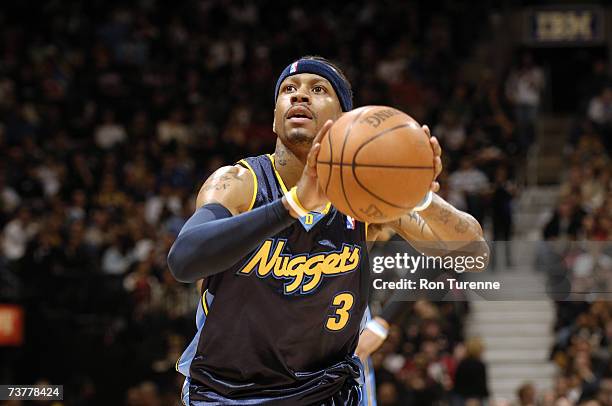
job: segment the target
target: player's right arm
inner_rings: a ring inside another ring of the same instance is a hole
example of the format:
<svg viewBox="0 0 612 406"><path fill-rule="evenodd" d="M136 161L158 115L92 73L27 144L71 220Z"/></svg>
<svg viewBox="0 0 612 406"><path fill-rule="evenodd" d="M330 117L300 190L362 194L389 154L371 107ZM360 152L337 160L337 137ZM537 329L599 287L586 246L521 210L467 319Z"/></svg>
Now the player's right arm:
<svg viewBox="0 0 612 406"><path fill-rule="evenodd" d="M204 184L198 196L198 207L182 228L168 255L168 263L170 270L176 279L182 282L194 282L228 269L266 240L293 224L298 215L285 196L249 211L253 197L253 179L247 181L247 172L237 166L220 168ZM333 123L329 119L321 128L314 140L301 177L296 186L296 195L303 210L308 211L326 204L326 199L319 186L316 175L316 158L320 149L321 141Z"/></svg>
<svg viewBox="0 0 612 406"><path fill-rule="evenodd" d="M214 172L205 182L198 193L195 212L188 220L181 230L168 255L168 265L175 278L182 282L193 282L215 274L229 268L263 241L290 225L294 220L281 199L249 211L252 202L255 182L252 173L239 165L223 167Z"/></svg>

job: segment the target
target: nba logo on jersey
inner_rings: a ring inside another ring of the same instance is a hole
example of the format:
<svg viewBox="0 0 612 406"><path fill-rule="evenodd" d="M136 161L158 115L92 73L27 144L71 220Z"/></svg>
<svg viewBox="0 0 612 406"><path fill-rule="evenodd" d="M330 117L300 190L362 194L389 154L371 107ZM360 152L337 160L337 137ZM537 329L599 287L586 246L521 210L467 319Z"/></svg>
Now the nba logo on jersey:
<svg viewBox="0 0 612 406"><path fill-rule="evenodd" d="M349 216L346 216L346 225L347 229L355 229L355 219Z"/></svg>
<svg viewBox="0 0 612 406"><path fill-rule="evenodd" d="M296 62L292 63L290 69L290 73L295 73L297 69L298 64L297 60Z"/></svg>

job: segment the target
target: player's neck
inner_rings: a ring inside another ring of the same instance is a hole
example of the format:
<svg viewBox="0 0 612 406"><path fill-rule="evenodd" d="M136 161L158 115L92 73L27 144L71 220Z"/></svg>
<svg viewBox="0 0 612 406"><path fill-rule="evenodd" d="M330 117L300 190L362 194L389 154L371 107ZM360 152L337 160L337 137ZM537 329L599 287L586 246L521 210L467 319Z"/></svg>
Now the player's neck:
<svg viewBox="0 0 612 406"><path fill-rule="evenodd" d="M276 169L282 179L285 186L289 189L296 185L303 171L305 163L305 156L303 161L282 143L279 138L277 141L274 156L274 161Z"/></svg>

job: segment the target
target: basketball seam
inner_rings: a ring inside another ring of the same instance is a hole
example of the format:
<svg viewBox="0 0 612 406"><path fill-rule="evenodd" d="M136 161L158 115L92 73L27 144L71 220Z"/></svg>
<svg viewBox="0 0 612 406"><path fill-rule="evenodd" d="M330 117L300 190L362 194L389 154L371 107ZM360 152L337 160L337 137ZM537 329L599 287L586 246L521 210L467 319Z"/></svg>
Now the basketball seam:
<svg viewBox="0 0 612 406"><path fill-rule="evenodd" d="M330 151L329 154L330 159L329 166L329 172L328 177L325 188L325 194L327 195L328 190L332 175L333 148L332 147L333 145L331 141L332 133L333 126L329 129L328 139Z"/></svg>
<svg viewBox="0 0 612 406"><path fill-rule="evenodd" d="M384 169L421 169L425 170L434 168L434 166L413 166L391 165L367 164L354 164L355 167L379 168ZM337 166L342 166L342 162L321 161L317 161L317 163L330 165Z"/></svg>
<svg viewBox="0 0 612 406"><path fill-rule="evenodd" d="M411 124L402 124L382 131L374 135L369 139L360 145L355 152L353 158L353 162L355 162L357 158L357 156L363 147L365 146L376 139L386 134L401 128L403 128L411 126Z"/></svg>
<svg viewBox="0 0 612 406"><path fill-rule="evenodd" d="M355 218L359 217L357 213L356 213L348 199L344 186L343 175L343 167L344 159L343 161L344 156L345 148L353 126L357 119L367 110L365 109L358 113L350 124L347 128L343 142L340 160L340 171L341 189L346 202L349 208L353 214Z"/></svg>
<svg viewBox="0 0 612 406"><path fill-rule="evenodd" d="M403 128L411 126L411 124L404 124L402 125L396 126L383 131L373 136L367 141L360 145L355 152L351 164L351 168L353 176L357 184L365 191L373 197L390 206L401 209L411 209L412 207L407 206L403 206L392 203L382 198L365 187L363 183L359 179L356 173L356 166L355 162L357 158L358 154L363 147L377 138L394 131ZM433 169L433 166L428 168L420 168L423 169Z"/></svg>

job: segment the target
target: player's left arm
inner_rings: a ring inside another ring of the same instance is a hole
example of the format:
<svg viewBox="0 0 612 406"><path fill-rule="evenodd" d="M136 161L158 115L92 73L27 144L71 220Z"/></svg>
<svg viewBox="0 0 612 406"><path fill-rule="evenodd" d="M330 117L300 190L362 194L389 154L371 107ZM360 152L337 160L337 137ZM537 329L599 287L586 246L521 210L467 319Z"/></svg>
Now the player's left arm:
<svg viewBox="0 0 612 406"><path fill-rule="evenodd" d="M489 255L489 248L484 238L481 226L470 214L458 210L439 196L434 193L432 202L428 208L419 212L410 212L387 224L392 229L421 253L432 256L458 255L469 256L482 256L485 260L485 267L471 269L475 271L485 270Z"/></svg>
<svg viewBox="0 0 612 406"><path fill-rule="evenodd" d="M429 137L434 153L434 162L435 176L431 186L432 200L428 207L421 211L407 213L395 221L383 224L368 224L368 241L375 241L379 238L390 228L411 244L420 252L426 255L441 256L481 256L485 265L481 268L475 267L466 271L481 271L485 269L490 257L489 247L484 239L482 227L471 215L457 209L436 194L440 187L436 179L442 170L441 153L441 148L438 141L435 137ZM401 301L389 300L383 309L382 313L371 320L360 335L356 353L365 364L367 358L383 344L387 336L390 324L400 322L407 308ZM430 135L428 127L423 126L426 133Z"/></svg>
<svg viewBox="0 0 612 406"><path fill-rule="evenodd" d="M426 255L435 256L469 256L476 257L481 256L484 266L480 268L475 265L473 268L466 268L466 271L481 271L485 269L488 263L490 254L488 245L484 239L481 226L472 216L455 208L433 192L434 185L432 185L433 200L428 208L420 212L409 213L394 222L383 224L371 224L368 228L368 239L375 241L387 228L391 228L420 252ZM372 319L360 335L356 351L356 355L365 363L368 357L380 347L386 339L391 323L400 323L407 308L403 302L391 298L385 305L381 314Z"/></svg>
<svg viewBox="0 0 612 406"><path fill-rule="evenodd" d="M435 193L441 188L436 179L442 170L441 147L436 137L430 137L430 141L434 154L434 165L435 175L431 186L432 200L428 207L421 211L408 212L396 220L385 224L407 241L423 254L433 256L479 256L483 259L484 267L470 269L474 271L481 271L485 269L490 255L488 246L484 238L482 227L474 217L454 207ZM423 126L426 133L430 135L428 127Z"/></svg>

